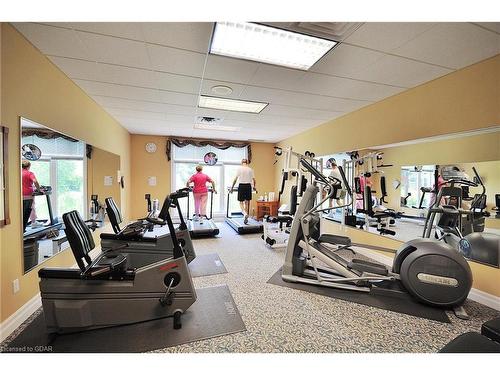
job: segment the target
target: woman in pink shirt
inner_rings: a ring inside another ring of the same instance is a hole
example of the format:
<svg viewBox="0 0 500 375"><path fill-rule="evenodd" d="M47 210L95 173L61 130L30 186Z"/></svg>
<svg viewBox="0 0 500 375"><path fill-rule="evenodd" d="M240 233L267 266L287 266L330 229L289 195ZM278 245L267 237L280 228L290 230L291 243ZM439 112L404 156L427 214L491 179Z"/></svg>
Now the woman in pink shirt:
<svg viewBox="0 0 500 375"><path fill-rule="evenodd" d="M34 200L33 194L35 190L41 188L33 172L30 171L31 163L26 160L22 160L22 182L23 204L23 232L25 231L32 211Z"/></svg>
<svg viewBox="0 0 500 375"><path fill-rule="evenodd" d="M193 220L203 219L203 217L206 217L206 207L208 195L207 182L211 182L213 192L216 193L215 184L213 180L206 174L202 173L203 168L200 164L196 168L196 173L190 177L186 185L188 188L192 182L194 184L193 193L195 205L195 215Z"/></svg>

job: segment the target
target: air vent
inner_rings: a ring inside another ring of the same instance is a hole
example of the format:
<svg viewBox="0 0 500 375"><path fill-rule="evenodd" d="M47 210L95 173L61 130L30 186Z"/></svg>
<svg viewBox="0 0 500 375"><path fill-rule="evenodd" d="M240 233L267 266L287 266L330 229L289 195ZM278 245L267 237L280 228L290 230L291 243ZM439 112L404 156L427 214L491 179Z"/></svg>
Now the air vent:
<svg viewBox="0 0 500 375"><path fill-rule="evenodd" d="M223 118L216 117L202 116L196 116L195 121L196 124L213 125L219 125L223 120Z"/></svg>

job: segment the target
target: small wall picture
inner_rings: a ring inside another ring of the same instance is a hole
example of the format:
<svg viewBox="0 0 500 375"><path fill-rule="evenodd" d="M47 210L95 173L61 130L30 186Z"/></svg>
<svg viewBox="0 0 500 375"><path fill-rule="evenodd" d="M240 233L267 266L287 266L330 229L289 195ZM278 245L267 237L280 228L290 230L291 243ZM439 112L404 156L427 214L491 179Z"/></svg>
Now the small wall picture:
<svg viewBox="0 0 500 375"><path fill-rule="evenodd" d="M204 162L208 165L212 166L216 164L218 160L217 156L216 154L212 152L209 152L205 154L204 158Z"/></svg>

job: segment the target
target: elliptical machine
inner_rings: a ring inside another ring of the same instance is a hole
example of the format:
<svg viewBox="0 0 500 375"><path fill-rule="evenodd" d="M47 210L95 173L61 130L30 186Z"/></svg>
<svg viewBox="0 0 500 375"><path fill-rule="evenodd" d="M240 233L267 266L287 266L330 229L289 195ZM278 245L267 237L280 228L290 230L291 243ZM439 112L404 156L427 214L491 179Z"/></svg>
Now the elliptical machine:
<svg viewBox="0 0 500 375"><path fill-rule="evenodd" d="M349 237L327 234L319 235L320 213L324 211L320 206L334 195L334 185L342 182L352 200L353 195L342 168L340 169L342 180L334 183L327 179L303 158L300 163L315 176L316 180L306 190L297 211L293 222L282 271L282 277L284 281L310 284L362 292L369 292L375 288L384 288L385 292L390 293L399 289L405 291L422 303L443 308L453 308L457 316L464 319L469 318L461 306L466 299L472 286L472 273L469 265L462 255L446 243L428 239L415 239L404 244L395 252L392 268L376 263L359 259L347 260L337 252L346 249L357 255L352 245L394 253L394 250L381 247L352 243ZM320 203L315 202L319 192L318 184L325 186L328 194ZM319 261L326 266L320 265Z"/></svg>

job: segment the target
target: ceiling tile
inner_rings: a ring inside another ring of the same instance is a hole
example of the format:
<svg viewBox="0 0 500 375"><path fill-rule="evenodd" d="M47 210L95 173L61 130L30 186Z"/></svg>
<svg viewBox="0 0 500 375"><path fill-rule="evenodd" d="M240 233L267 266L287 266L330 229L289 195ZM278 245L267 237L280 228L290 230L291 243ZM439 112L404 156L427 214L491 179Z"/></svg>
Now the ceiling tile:
<svg viewBox="0 0 500 375"><path fill-rule="evenodd" d="M74 79L75 83L81 87L85 92L91 96L95 95L119 98L157 102L166 101L162 100L162 96L160 91L155 89L149 89L105 83ZM177 94L176 97L177 97L185 94ZM172 103L175 104L185 104L183 103Z"/></svg>
<svg viewBox="0 0 500 375"><path fill-rule="evenodd" d="M88 56L88 53L85 46L77 36L75 32L71 30L64 29L32 23L13 23L14 27L19 31L36 47L44 54L84 59Z"/></svg>
<svg viewBox="0 0 500 375"><path fill-rule="evenodd" d="M209 55L207 62L204 78L208 79L233 82L245 84L251 80L259 65L259 63L214 55Z"/></svg>
<svg viewBox="0 0 500 375"><path fill-rule="evenodd" d="M345 77L354 77L356 73L364 69L374 63L386 54L360 47L342 44L332 50L313 66L309 71Z"/></svg>
<svg viewBox="0 0 500 375"><path fill-rule="evenodd" d="M500 22L479 22L475 24L477 24L483 27L493 31L500 34Z"/></svg>
<svg viewBox="0 0 500 375"><path fill-rule="evenodd" d="M291 106L332 111L347 112L360 108L371 103L368 101L364 101L338 98L302 93L263 88L251 86L247 86L242 96L243 99L252 100L260 100L274 104Z"/></svg>
<svg viewBox="0 0 500 375"><path fill-rule="evenodd" d="M416 22L401 23L401 22L373 22L369 23L365 23L345 40L346 43L386 52L390 52L406 43L422 33L430 29L435 25L434 23Z"/></svg>
<svg viewBox="0 0 500 375"><path fill-rule="evenodd" d="M208 47L213 27L213 23L201 22L185 22L163 23L152 22L148 23L140 23L146 41L163 45L189 50L204 53L208 52Z"/></svg>
<svg viewBox="0 0 500 375"><path fill-rule="evenodd" d="M90 32L135 40L143 41L144 39L140 23L132 22L73 22L75 23L67 22L59 22L54 23L46 23L54 26Z"/></svg>
<svg viewBox="0 0 500 375"><path fill-rule="evenodd" d="M366 100L375 101L380 100L404 90L403 88L353 80L314 73L307 73L302 82L302 90L309 93L333 96L344 98L348 98L360 100Z"/></svg>
<svg viewBox="0 0 500 375"><path fill-rule="evenodd" d="M106 111L115 117L126 117L139 119L152 120L165 120L165 114L163 113L139 111L129 109L113 108L103 107Z"/></svg>
<svg viewBox="0 0 500 375"><path fill-rule="evenodd" d="M66 75L73 79L87 80L126 85L147 88L158 88L158 78L155 72L146 70L92 62L86 61L49 56L49 59L55 63Z"/></svg>
<svg viewBox="0 0 500 375"><path fill-rule="evenodd" d="M290 90L296 90L300 88L299 83L302 78L305 74L305 71L296 70L283 67L279 67L266 64L260 64L257 69L257 70L249 82L250 85L258 86Z"/></svg>
<svg viewBox="0 0 500 375"><path fill-rule="evenodd" d="M171 73L189 75L198 77L202 76L205 59L205 54L168 47L149 44L147 47L151 61L153 69Z"/></svg>
<svg viewBox="0 0 500 375"><path fill-rule="evenodd" d="M357 79L410 88L452 72L453 70L415 61L400 57L390 55L386 55L373 64L360 71L353 75Z"/></svg>
<svg viewBox="0 0 500 375"><path fill-rule="evenodd" d="M129 85L134 86L148 88L159 88L157 77L155 72L141 69L117 66L118 65L98 64L102 66L102 76L98 76L98 81Z"/></svg>
<svg viewBox="0 0 500 375"><path fill-rule="evenodd" d="M175 91L191 94L198 94L201 82L201 78L196 78L188 76L178 75L168 73L160 72L154 72L155 78L155 86L159 88L164 90Z"/></svg>
<svg viewBox="0 0 500 375"><path fill-rule="evenodd" d="M159 90L158 94L160 98L160 102L171 104L184 105L197 106L198 98L197 94L190 94Z"/></svg>
<svg viewBox="0 0 500 375"><path fill-rule="evenodd" d="M469 23L441 23L432 29L422 34L394 51L396 54L447 67L457 69L464 67L500 53L500 35Z"/></svg>
<svg viewBox="0 0 500 375"><path fill-rule="evenodd" d="M143 101L125 99L94 95L93 99L102 106L107 108L120 109L127 109L137 111L141 111L161 113L165 113L187 115L194 116L196 108L193 106L189 106L175 105L163 103Z"/></svg>
<svg viewBox="0 0 500 375"><path fill-rule="evenodd" d="M147 52L145 43L120 38L77 31L77 35L84 45L87 52L86 60L122 65L132 67L147 69L151 69L151 64Z"/></svg>

